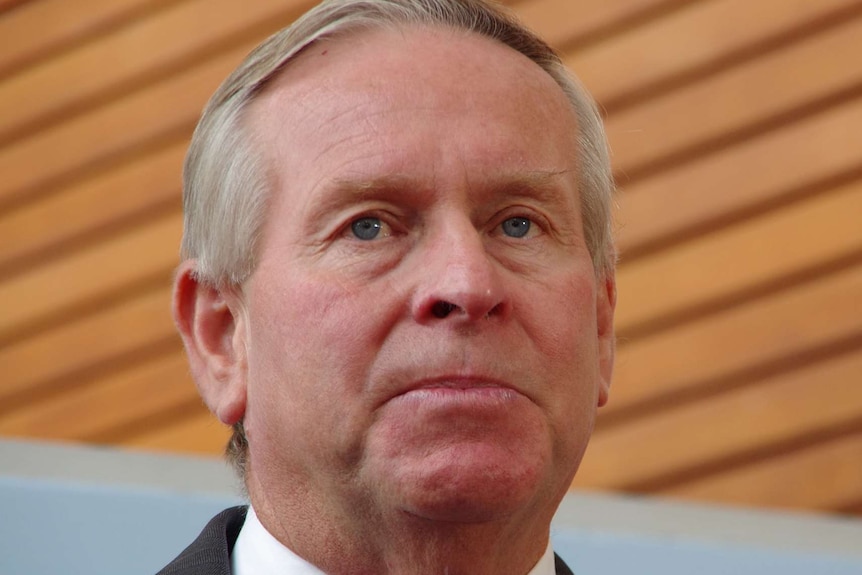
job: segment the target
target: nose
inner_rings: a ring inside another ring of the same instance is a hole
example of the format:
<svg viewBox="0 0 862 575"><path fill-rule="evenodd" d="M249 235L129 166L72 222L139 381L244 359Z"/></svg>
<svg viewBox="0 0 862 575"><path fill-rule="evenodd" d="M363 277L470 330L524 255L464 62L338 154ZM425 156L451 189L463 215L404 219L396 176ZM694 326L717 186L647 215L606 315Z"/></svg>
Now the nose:
<svg viewBox="0 0 862 575"><path fill-rule="evenodd" d="M480 320L505 317L509 307L498 265L487 251L481 233L470 225L451 226L444 232L439 234L424 251L420 261L418 274L420 278L413 305L413 314L418 323L427 324L443 321L456 322L473 322Z"/></svg>

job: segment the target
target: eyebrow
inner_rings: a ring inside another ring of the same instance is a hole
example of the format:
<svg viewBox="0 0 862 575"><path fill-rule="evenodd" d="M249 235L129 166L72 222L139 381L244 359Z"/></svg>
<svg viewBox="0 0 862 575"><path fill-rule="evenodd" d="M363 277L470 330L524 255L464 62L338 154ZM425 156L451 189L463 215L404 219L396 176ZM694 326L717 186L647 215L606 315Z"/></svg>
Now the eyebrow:
<svg viewBox="0 0 862 575"><path fill-rule="evenodd" d="M419 181L414 178L397 175L391 175L382 177L366 179L360 178L336 178L326 184L310 215L312 221L323 215L358 202L391 197L397 194L402 194L404 190L415 189L419 186Z"/></svg>
<svg viewBox="0 0 862 575"><path fill-rule="evenodd" d="M330 193L343 194L362 197L401 191L408 189L416 189L424 186L415 178L405 175L387 175L368 179L358 178L335 178L330 186Z"/></svg>
<svg viewBox="0 0 862 575"><path fill-rule="evenodd" d="M495 178L481 185L495 194L504 194L516 196L520 195L533 197L543 202L552 203L558 203L560 199L560 192L566 178L574 174L574 170L568 169L553 171L537 170L533 171L519 172L509 175L503 175L499 178ZM577 182L572 182L575 184L573 192L577 189Z"/></svg>
<svg viewBox="0 0 862 575"><path fill-rule="evenodd" d="M389 198L395 195L402 195L405 191L429 189L428 183L414 177L403 174L394 174L377 177L367 178L336 178L327 184L325 190L314 209L312 215L314 217L353 203L366 200ZM476 183L475 187L485 194L533 197L542 202L559 203L561 187L566 177L575 173L571 168L563 170L540 170L520 171L508 174L503 173Z"/></svg>

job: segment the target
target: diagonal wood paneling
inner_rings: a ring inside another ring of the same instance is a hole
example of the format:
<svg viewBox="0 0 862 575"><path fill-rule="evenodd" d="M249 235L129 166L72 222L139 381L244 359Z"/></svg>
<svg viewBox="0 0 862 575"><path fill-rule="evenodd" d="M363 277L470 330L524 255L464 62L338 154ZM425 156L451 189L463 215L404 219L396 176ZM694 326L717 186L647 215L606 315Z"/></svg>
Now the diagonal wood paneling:
<svg viewBox="0 0 862 575"><path fill-rule="evenodd" d="M862 0L513 0L507 3L557 47L604 107L619 183L619 346L616 379L576 485L736 503L857 513L862 509L862 395L862 309L862 74L855 57L862 49ZM0 434L214 454L220 452L227 433L200 405L168 313L170 276L178 252L180 167L186 143L202 105L218 83L259 39L295 18L312 0L80 0L0 0L0 110L0 146Z"/></svg>
<svg viewBox="0 0 862 575"><path fill-rule="evenodd" d="M112 227L118 224L133 225L135 217L167 209L180 209L181 172L187 141L183 138L177 142L138 157L132 161L117 165L114 169L65 188L63 193L50 196L41 201L29 203L20 209L0 215L0 269L12 275L14 268L27 268L35 263L52 259L72 245L79 245L89 236L110 232Z"/></svg>
<svg viewBox="0 0 862 575"><path fill-rule="evenodd" d="M681 0L581 0L575 3L568 0L533 0L517 5L518 12L524 23L532 29L539 31L547 41L561 50L576 45L584 44L608 34L610 30L617 29L639 19L645 19L658 10L667 9L679 4Z"/></svg>
<svg viewBox="0 0 862 575"><path fill-rule="evenodd" d="M8 75L16 69L34 65L37 60L47 58L63 49L81 42L85 42L103 32L118 28L130 19L141 16L164 1L152 0L78 0L74 4L64 0L29 1L13 11L0 15L0 36L3 40L3 49L0 53L0 76ZM6 6L0 3L0 9Z"/></svg>
<svg viewBox="0 0 862 575"><path fill-rule="evenodd" d="M799 368L794 359L807 352L813 353L843 342L857 342L862 336L862 315L854 313L862 288L862 266L856 265L839 272L816 278L790 289L750 301L719 314L714 314L650 336L622 342L618 351L612 402L607 407L604 416L635 409L639 406L678 402L703 386L712 391L746 378L757 379L759 370L778 369L785 363L788 369Z"/></svg>
<svg viewBox="0 0 862 575"><path fill-rule="evenodd" d="M717 473L705 478L682 486L659 491L659 493L693 499L706 499L718 497L723 501L739 505L764 506L782 508L843 510L851 506L859 506L859 486L862 481L862 468L858 463L862 457L862 430L853 434L791 451L740 469Z"/></svg>
<svg viewBox="0 0 862 575"><path fill-rule="evenodd" d="M777 204L803 194L815 193L835 180L858 177L862 169L862 137L857 130L847 129L862 122L862 98L823 110L818 114L688 163L678 165L624 188L619 197L620 212L619 243L623 253L634 255L649 248L660 247L676 239L705 232L733 221L734 217L762 214Z"/></svg>
<svg viewBox="0 0 862 575"><path fill-rule="evenodd" d="M0 211L5 203L15 200L23 202L48 191L56 191L65 184L64 179L73 179L80 174L107 168L110 160L124 154L132 154L146 144L158 144L160 138L168 138L180 133L189 137L203 104L222 79L252 47L253 43L245 43L213 60L208 60L178 76L153 84L84 114L59 123L0 150L0 171L6 175L0 182Z"/></svg>
<svg viewBox="0 0 862 575"><path fill-rule="evenodd" d="M680 3L679 9L592 46L569 54L566 61L604 105L612 110L638 98L639 93L669 90L670 86L705 77L713 70L726 67L782 42L790 42L794 36L827 22L842 19L859 10L858 0L823 0L815 3L807 0L760 0L755 3L744 0L711 0Z"/></svg>
<svg viewBox="0 0 862 575"><path fill-rule="evenodd" d="M255 30L278 19L289 21L304 8L312 4L309 0L279 1L274 0L240 3L230 0L190 0L169 6L144 18L137 19L92 43L85 43L74 49L58 54L54 58L28 68L8 79L0 88L0 98L18 113L0 117L0 142L19 132L25 126L36 126L69 110L103 99L108 95L125 91L136 84L177 71L245 35L248 29ZM189 34L194 28L205 29L207 34ZM33 98L32 94L44 94L43 98ZM64 4L56 10L67 9Z"/></svg>
<svg viewBox="0 0 862 575"><path fill-rule="evenodd" d="M0 353L0 363L3 367L4 383L0 390L0 413L13 408L18 402L12 400L41 395L53 388L58 392L67 386L90 381L93 376L114 368L153 348L179 347L178 337L174 333L168 310L170 292L168 286L169 276L165 275L158 283L162 286L131 298L118 300L113 306L102 306L96 311L76 320L66 322L19 341L6 342Z"/></svg>
<svg viewBox="0 0 862 575"><path fill-rule="evenodd" d="M216 454L222 452L229 435L228 430L222 426L209 414L202 412L184 419L119 440L117 444L122 446L148 449Z"/></svg>
<svg viewBox="0 0 862 575"><path fill-rule="evenodd" d="M651 99L613 115L608 119L607 128L616 157L615 170L628 179L636 177L647 168L655 170L675 159L706 152L723 144L744 139L748 133L788 123L849 93L862 93L862 71L834 55L862 53L862 14L777 51L771 52L674 91L662 97Z"/></svg>
<svg viewBox="0 0 862 575"><path fill-rule="evenodd" d="M623 262L618 273L620 283L629 287L628 297L619 302L617 317L617 325L620 335L625 336L643 326L667 321L669 316L682 314L724 300L741 297L759 288L773 286L791 277L833 262L846 260L857 256L862 260L862 236L859 225L859 216L862 212L862 179L836 189L824 191L782 208L770 211L755 219L750 219L728 229L694 239L671 249L630 262ZM733 268L735 273L726 273Z"/></svg>
<svg viewBox="0 0 862 575"><path fill-rule="evenodd" d="M0 287L0 301L18 302L17 306L8 306L0 318L0 340L17 330L26 329L28 324L43 321L70 308L98 300L106 295L129 288L140 282L156 275L168 278L177 261L176 248L181 238L182 214L177 209L146 225L134 228L131 232L113 241L94 245L72 255L13 278ZM64 286L61 291L56 286Z"/></svg>
<svg viewBox="0 0 862 575"><path fill-rule="evenodd" d="M176 350L164 355L120 369L113 370L104 377L95 378L83 389L60 393L42 401L29 403L0 420L0 433L23 433L36 438L48 438L61 437L72 440L85 441L100 437L114 429L128 426L129 422L155 416L179 404L200 403L193 386L189 384L188 366L184 354ZM95 412L99 417L81 417Z"/></svg>
<svg viewBox="0 0 862 575"><path fill-rule="evenodd" d="M698 475L698 469L716 461L727 460L792 438L813 434L825 429L862 423L862 391L855 376L862 372L862 354L846 353L841 356L820 361L788 373L780 373L759 382L724 392L706 401L694 402L666 409L649 417L643 417L628 425L599 430L589 449L597 453L615 452L616 457L596 458L578 477L576 484L595 487L635 488L645 485L672 483L681 474ZM642 444L662 445L665 449L643 452Z"/></svg>

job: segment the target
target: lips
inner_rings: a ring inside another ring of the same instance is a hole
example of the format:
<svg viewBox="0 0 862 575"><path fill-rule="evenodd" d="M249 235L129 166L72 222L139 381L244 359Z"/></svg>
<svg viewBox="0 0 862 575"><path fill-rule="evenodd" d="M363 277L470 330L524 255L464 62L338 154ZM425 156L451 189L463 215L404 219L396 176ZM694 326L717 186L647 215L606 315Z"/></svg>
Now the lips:
<svg viewBox="0 0 862 575"><path fill-rule="evenodd" d="M511 398L518 397L537 404L537 398L532 395L539 389L534 374L541 373L540 367L525 363L518 353L505 353L490 346L465 345L456 349L449 345L443 346L430 342L426 345L416 346L419 352L407 353L388 353L379 357L378 368L368 374L366 391L374 409L395 399L409 396L418 398L461 394L462 396Z"/></svg>
<svg viewBox="0 0 862 575"><path fill-rule="evenodd" d="M490 389L513 389L508 385L498 381L486 378L458 376L442 376L433 379L421 381L404 391L409 391L427 389L442 389L465 390Z"/></svg>
<svg viewBox="0 0 862 575"><path fill-rule="evenodd" d="M493 403L508 402L524 396L522 393L509 384L496 379L483 377L456 375L445 375L415 381L404 387L392 396L389 401L396 400L413 401L421 403L440 403L444 404L468 402L474 404L489 402Z"/></svg>

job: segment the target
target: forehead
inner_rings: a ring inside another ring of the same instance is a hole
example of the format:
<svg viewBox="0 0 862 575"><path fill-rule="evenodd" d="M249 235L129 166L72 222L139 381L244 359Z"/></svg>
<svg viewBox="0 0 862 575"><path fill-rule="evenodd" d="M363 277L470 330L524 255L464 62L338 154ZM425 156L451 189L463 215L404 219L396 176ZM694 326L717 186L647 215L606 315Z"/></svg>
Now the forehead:
<svg viewBox="0 0 862 575"><path fill-rule="evenodd" d="M559 120L574 120L574 112L556 81L537 64L522 54L498 41L476 33L457 29L408 25L382 25L368 29L357 30L314 42L291 60L277 73L252 103L252 115L271 112L272 108L292 104L302 109L312 105L305 96L333 96L363 92L371 98L401 93L418 102L431 97L437 99L446 94L454 101L473 100L472 88L480 82L487 95L499 95L505 98L532 99L531 103L563 113ZM438 82L442 77L448 83L445 91L428 92L424 88Z"/></svg>
<svg viewBox="0 0 862 575"><path fill-rule="evenodd" d="M439 26L400 24L378 24L370 27L345 31L329 38L319 39L305 48L277 72L264 90L264 94L292 86L299 87L308 81L319 86L337 85L359 80L365 88L391 89L404 84L399 79L413 81L432 80L442 73L456 81L450 87L453 94L457 93L460 83L456 80L467 81L477 74L491 70L499 81L498 89L507 87L505 82L514 77L521 77L524 86L534 89L546 96L564 97L562 91L551 76L526 56L499 41L476 32ZM401 76L408 69L409 77ZM488 76L485 81L494 79Z"/></svg>
<svg viewBox="0 0 862 575"><path fill-rule="evenodd" d="M526 56L493 39L463 30L409 26L396 28L387 26L359 31L312 44L280 71L251 105L246 119L254 139L271 162L295 170L309 170L315 167L300 160L323 160L330 167L339 147L346 156L356 157L356 148L377 149L382 171L398 171L418 165L410 150L422 155L423 165L431 151L452 158L461 144L461 160L491 165L507 164L513 167L552 172L575 171L577 121L567 98L551 76ZM311 142L319 144L316 155Z"/></svg>

